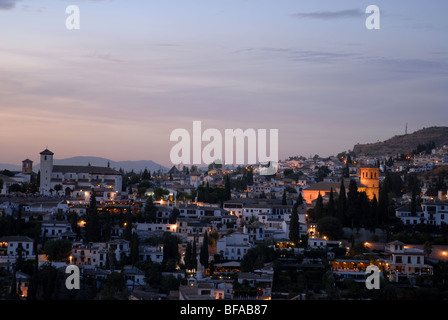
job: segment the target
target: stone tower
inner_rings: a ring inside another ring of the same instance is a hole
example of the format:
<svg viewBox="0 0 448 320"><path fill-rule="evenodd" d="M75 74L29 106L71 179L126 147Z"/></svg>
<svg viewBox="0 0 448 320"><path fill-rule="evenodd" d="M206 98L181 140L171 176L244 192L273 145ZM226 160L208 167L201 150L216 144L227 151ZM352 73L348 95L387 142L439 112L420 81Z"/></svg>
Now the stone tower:
<svg viewBox="0 0 448 320"><path fill-rule="evenodd" d="M46 149L40 153L40 194L45 195L50 195L51 183L51 177L53 169L53 157L54 153L47 149Z"/></svg>
<svg viewBox="0 0 448 320"><path fill-rule="evenodd" d="M33 161L29 159L27 159L22 161L22 174L32 174L33 166Z"/></svg>
<svg viewBox="0 0 448 320"><path fill-rule="evenodd" d="M360 192L364 191L370 200L374 200L373 199L375 195L378 202L379 196L379 168L375 167L360 167L358 173L360 181L360 185L358 189Z"/></svg>

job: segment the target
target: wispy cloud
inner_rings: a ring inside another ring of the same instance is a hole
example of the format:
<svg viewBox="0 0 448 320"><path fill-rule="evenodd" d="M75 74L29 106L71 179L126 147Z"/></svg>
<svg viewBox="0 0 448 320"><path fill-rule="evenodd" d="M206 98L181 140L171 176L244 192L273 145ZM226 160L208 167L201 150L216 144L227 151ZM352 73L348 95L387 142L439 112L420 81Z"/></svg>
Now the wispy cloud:
<svg viewBox="0 0 448 320"><path fill-rule="evenodd" d="M10 10L14 8L15 7L17 2L21 0L0 0L0 10Z"/></svg>
<svg viewBox="0 0 448 320"><path fill-rule="evenodd" d="M96 59L100 61L111 62L123 62L123 60L117 58L109 53L103 53L93 52L84 56L84 57L89 58Z"/></svg>
<svg viewBox="0 0 448 320"><path fill-rule="evenodd" d="M357 18L363 16L364 16L364 12L362 10L358 9L346 9L348 10L334 11L321 11L305 13L299 13L293 14L294 17L308 19L309 19L331 20L336 19Z"/></svg>
<svg viewBox="0 0 448 320"><path fill-rule="evenodd" d="M320 63L325 63L338 62L342 60L350 59L351 60L359 56L359 54L352 52L337 52L325 51L307 50L303 50L295 48L266 48L252 48L244 49L232 52L234 54L238 54L245 53L262 58L278 58L282 57L294 61L300 61Z"/></svg>

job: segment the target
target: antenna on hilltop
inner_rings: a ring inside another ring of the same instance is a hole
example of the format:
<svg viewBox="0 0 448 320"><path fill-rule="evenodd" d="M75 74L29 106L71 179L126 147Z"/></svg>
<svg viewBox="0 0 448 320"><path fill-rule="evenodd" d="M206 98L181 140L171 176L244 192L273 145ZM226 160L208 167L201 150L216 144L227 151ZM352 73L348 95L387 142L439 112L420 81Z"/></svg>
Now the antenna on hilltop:
<svg viewBox="0 0 448 320"><path fill-rule="evenodd" d="M407 126L408 124L406 122L405 131L405 135L407 135Z"/></svg>

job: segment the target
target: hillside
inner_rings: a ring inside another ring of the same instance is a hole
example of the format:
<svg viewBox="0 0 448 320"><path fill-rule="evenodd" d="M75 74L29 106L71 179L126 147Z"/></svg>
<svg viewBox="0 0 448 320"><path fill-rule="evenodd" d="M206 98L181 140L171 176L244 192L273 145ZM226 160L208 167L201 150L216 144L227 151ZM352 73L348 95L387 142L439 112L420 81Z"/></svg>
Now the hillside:
<svg viewBox="0 0 448 320"><path fill-rule="evenodd" d="M367 144L358 144L354 146L353 151L356 155L382 155L386 154L391 155L396 155L397 153L404 154L409 154L420 144L426 144L430 142L434 142L436 147L439 147L443 145L448 145L448 127L429 127L404 135L397 135L385 141Z"/></svg>

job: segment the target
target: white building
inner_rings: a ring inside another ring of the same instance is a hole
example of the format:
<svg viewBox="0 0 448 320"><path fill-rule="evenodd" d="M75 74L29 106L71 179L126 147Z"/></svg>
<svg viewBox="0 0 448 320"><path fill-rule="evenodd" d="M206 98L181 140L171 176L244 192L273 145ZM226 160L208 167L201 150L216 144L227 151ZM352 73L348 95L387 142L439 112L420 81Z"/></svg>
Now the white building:
<svg viewBox="0 0 448 320"><path fill-rule="evenodd" d="M139 234L144 234L146 231L151 232L157 231L164 232L168 231L169 232L176 232L177 230L177 224L161 223L136 223L135 226L135 231Z"/></svg>
<svg viewBox="0 0 448 320"><path fill-rule="evenodd" d="M262 223L258 222L256 223L251 224L247 225L244 225L243 229L243 233L248 235L249 239L250 244L256 244L254 243L262 241L266 238L265 231L265 225Z"/></svg>
<svg viewBox="0 0 448 320"><path fill-rule="evenodd" d="M163 247L161 246L156 246L140 245L139 248L139 261L150 261L158 263L162 263L163 259Z"/></svg>
<svg viewBox="0 0 448 320"><path fill-rule="evenodd" d="M41 235L42 237L46 237L47 239L56 238L62 238L63 234L65 234L68 232L72 232L71 224L65 221L51 221L49 222L43 222L41 228Z"/></svg>
<svg viewBox="0 0 448 320"><path fill-rule="evenodd" d="M14 184L18 184L18 181L12 177L10 177L6 175L0 174L0 179L2 182L0 188L0 195L7 195L9 192L9 187Z"/></svg>
<svg viewBox="0 0 448 320"><path fill-rule="evenodd" d="M77 196L89 191L93 188L104 190L116 191L121 192L122 186L122 176L120 172L108 167L86 166L79 166L57 165L53 165L53 157L54 153L47 149L40 153L40 193L43 195L51 195L56 194L57 185L61 186L60 195L72 196L72 192L77 192Z"/></svg>
<svg viewBox="0 0 448 320"><path fill-rule="evenodd" d="M420 208L418 206L415 214L411 213L410 207L401 207L396 210L396 216L402 220L405 225L409 225L421 223L436 225L440 226L443 223L448 223L448 201L442 201L437 200L433 201L428 201L423 203Z"/></svg>
<svg viewBox="0 0 448 320"><path fill-rule="evenodd" d="M423 203L422 206L423 214L424 212L425 223L430 224L436 225L440 225L443 223L448 223L448 201L440 201L428 201Z"/></svg>
<svg viewBox="0 0 448 320"><path fill-rule="evenodd" d="M216 217L220 217L223 213L227 212L218 207L208 206L199 206L195 204L183 204L179 206L179 217L190 218Z"/></svg>
<svg viewBox="0 0 448 320"><path fill-rule="evenodd" d="M6 259L12 262L21 255L23 259L27 260L34 259L35 255L33 247L33 239L26 236L5 236L0 238L0 262L5 262L4 260Z"/></svg>
<svg viewBox="0 0 448 320"><path fill-rule="evenodd" d="M401 241L394 241L387 244L385 248L385 251L389 256L387 260L388 265L388 269L390 272L390 281L397 281L401 278L411 279L416 276L425 275L433 275L433 267L424 263L424 252L422 249L412 248L407 248Z"/></svg>
<svg viewBox="0 0 448 320"><path fill-rule="evenodd" d="M202 222L198 219L178 218L177 221L177 233L181 234L187 241L193 241L195 238L198 243L202 243L203 237L206 232L209 234L211 230L210 224L206 222Z"/></svg>
<svg viewBox="0 0 448 320"><path fill-rule="evenodd" d="M70 263L80 266L93 267L105 267L107 262L108 257L108 253L106 243L91 243L87 244L77 243L73 243L70 259Z"/></svg>
<svg viewBox="0 0 448 320"><path fill-rule="evenodd" d="M135 268L131 266L125 266L123 269L123 274L128 290L132 292L134 290L146 284L144 272L137 268Z"/></svg>
<svg viewBox="0 0 448 320"><path fill-rule="evenodd" d="M408 225L413 225L421 223L425 220L423 211L422 211L421 207L417 207L416 213L414 215L411 211L409 206L404 206L397 209L396 210L396 216L402 220L403 224Z"/></svg>
<svg viewBox="0 0 448 320"><path fill-rule="evenodd" d="M108 242L107 243L107 249L109 252L113 252L115 255L115 259L116 261L120 261L123 256L129 256L130 252L130 242L126 240L122 239L115 239Z"/></svg>
<svg viewBox="0 0 448 320"><path fill-rule="evenodd" d="M308 241L308 247L312 249L324 249L327 245L327 239L323 238L309 238Z"/></svg>
<svg viewBox="0 0 448 320"><path fill-rule="evenodd" d="M252 247L249 241L249 235L242 233L236 232L229 235L223 237L217 241L217 253L221 255L225 260L241 260L250 248Z"/></svg>

